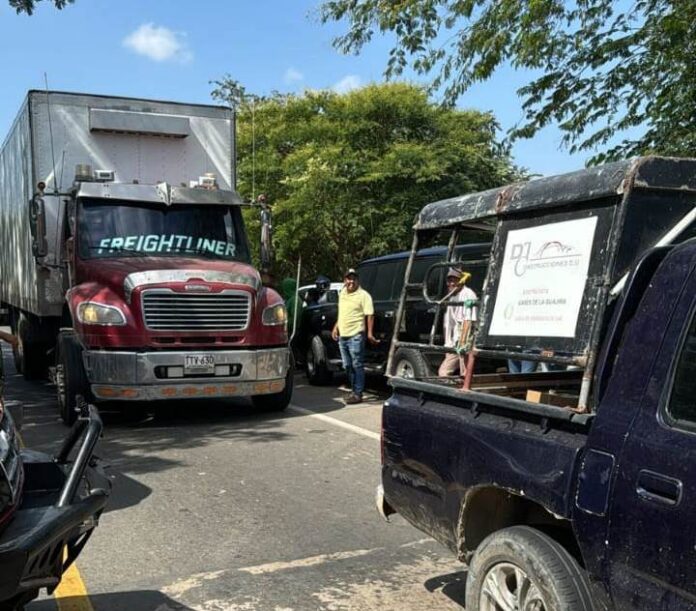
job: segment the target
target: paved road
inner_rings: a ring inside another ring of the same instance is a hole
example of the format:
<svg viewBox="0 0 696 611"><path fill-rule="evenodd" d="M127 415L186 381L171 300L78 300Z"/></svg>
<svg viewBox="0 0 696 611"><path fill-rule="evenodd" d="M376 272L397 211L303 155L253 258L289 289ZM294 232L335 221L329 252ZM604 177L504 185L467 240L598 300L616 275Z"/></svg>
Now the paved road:
<svg viewBox="0 0 696 611"><path fill-rule="evenodd" d="M299 375L291 409L283 414L258 414L248 404L210 401L141 406L129 412L102 410L107 430L98 452L110 464L114 483L113 497L98 529L77 563L89 597L47 598L28 605L28 611L167 611L171 610L230 611L457 610L463 609L465 570L446 550L397 517L390 525L383 522L374 509L373 494L379 475L379 429L382 394L357 407L344 407L339 389L307 387ZM53 451L65 430L58 420L52 388L45 384L24 382L14 371L5 349L8 405L24 405L23 435L28 446Z"/></svg>

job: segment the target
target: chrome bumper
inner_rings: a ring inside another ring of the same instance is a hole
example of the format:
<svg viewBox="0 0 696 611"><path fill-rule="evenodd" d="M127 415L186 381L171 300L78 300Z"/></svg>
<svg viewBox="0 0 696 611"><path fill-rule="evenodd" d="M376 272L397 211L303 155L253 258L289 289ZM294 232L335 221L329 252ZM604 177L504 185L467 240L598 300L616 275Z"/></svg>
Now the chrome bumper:
<svg viewBox="0 0 696 611"><path fill-rule="evenodd" d="M99 350L83 350L83 361L92 392L96 398L118 400L144 400L204 397L248 396L277 393L283 390L290 363L290 353L288 347L253 350L128 352ZM184 368L185 356L214 354L216 369L231 366L239 371L238 375L224 375L169 377L159 377L156 372L169 367Z"/></svg>

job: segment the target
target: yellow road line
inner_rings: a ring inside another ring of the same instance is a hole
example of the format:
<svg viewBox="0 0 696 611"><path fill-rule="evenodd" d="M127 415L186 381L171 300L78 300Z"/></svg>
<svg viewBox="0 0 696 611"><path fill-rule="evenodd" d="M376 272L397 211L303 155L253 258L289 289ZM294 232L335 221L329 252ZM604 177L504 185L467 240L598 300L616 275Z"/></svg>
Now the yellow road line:
<svg viewBox="0 0 696 611"><path fill-rule="evenodd" d="M94 611L88 596L87 590L76 563L73 563L63 575L60 583L54 592L54 596L56 600L59 611Z"/></svg>

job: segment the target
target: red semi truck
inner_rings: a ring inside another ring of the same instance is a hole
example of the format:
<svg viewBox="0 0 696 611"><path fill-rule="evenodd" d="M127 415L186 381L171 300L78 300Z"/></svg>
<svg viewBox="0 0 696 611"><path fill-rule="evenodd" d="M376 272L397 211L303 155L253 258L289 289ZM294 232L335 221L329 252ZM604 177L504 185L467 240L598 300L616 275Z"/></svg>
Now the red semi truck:
<svg viewBox="0 0 696 611"><path fill-rule="evenodd" d="M234 190L234 115L228 108L56 92L30 91L0 153L0 301L8 309L13 333L19 337L14 363L26 378L40 377L53 369L63 421L70 423L76 418L76 396L85 395L93 400L132 401L247 396L261 409L282 410L288 405L293 387L284 302L274 290L264 285L252 264L241 209L243 202Z"/></svg>

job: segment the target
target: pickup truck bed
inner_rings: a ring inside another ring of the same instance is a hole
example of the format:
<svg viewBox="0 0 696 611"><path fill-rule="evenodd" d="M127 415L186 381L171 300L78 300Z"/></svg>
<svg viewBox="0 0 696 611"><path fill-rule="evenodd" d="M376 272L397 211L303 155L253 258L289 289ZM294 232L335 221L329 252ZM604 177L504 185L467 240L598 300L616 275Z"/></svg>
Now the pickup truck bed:
<svg viewBox="0 0 696 611"><path fill-rule="evenodd" d="M384 438L383 459L383 482L385 495L402 516L453 550L462 560L466 559L490 530L477 523L480 517L471 522L469 516L479 516L478 505L491 503L491 490L508 491L520 499L518 510L533 506L523 498L547 508L548 512L537 517L545 523L553 524L556 516L567 518L571 515L570 501L577 465L593 416L541 405L532 405L523 401L474 392L463 393L457 390L440 388L434 391L432 384L392 377L393 395L386 403L383 413L383 429L390 433Z"/></svg>

